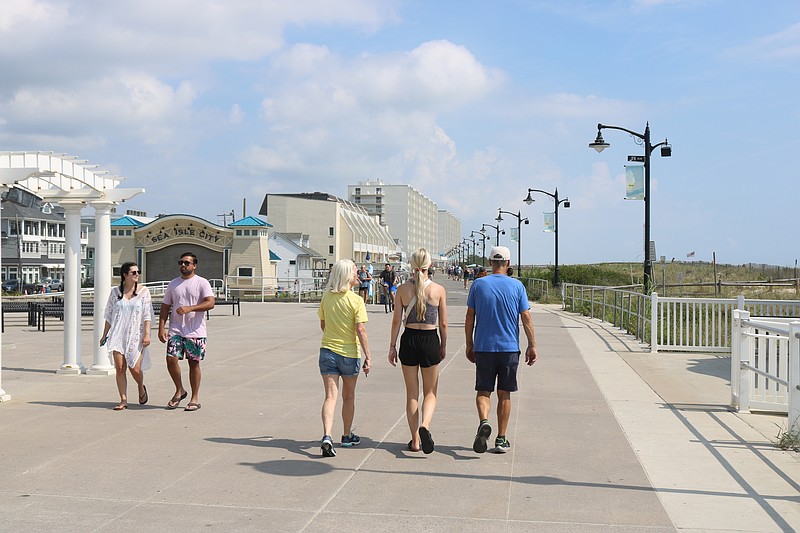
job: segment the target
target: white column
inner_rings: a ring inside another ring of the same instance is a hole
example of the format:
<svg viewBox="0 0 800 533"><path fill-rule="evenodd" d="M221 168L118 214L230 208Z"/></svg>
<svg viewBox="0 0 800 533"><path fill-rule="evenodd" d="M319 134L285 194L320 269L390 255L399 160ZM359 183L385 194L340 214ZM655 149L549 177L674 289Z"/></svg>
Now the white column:
<svg viewBox="0 0 800 533"><path fill-rule="evenodd" d="M94 259L95 263L94 274L94 316L93 347L94 355L92 367L87 371L87 375L109 375L115 372L106 348L99 345L101 336L105 325L104 314L107 300L111 291L111 237L110 223L111 209L114 204L107 202L92 202L91 206L95 209L95 252Z"/></svg>
<svg viewBox="0 0 800 533"><path fill-rule="evenodd" d="M81 305L80 300L81 277L80 262L81 245L80 241L81 229L81 214L82 202L60 202L65 211L66 227L65 236L66 246L65 257L64 296L64 362L56 373L63 374L80 374L83 370L80 354Z"/></svg>
<svg viewBox="0 0 800 533"><path fill-rule="evenodd" d="M11 395L6 392L2 387L2 332L0 332L0 402L8 401L11 399ZM0 186L0 193L7 191L8 189L5 187ZM2 306L2 291L0 291L0 306ZM1 257L0 262L1 264ZM16 230L19 231L19 229Z"/></svg>

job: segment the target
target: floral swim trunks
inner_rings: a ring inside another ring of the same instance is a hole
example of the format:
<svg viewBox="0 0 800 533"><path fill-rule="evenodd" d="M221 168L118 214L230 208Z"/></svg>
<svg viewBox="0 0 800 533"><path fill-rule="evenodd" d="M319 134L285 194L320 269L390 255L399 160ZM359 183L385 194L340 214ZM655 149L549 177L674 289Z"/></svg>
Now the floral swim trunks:
<svg viewBox="0 0 800 533"><path fill-rule="evenodd" d="M172 335L168 341L167 346L167 356L173 356L181 360L185 357L192 360L199 361L203 360L205 356L206 338L187 338L176 335Z"/></svg>

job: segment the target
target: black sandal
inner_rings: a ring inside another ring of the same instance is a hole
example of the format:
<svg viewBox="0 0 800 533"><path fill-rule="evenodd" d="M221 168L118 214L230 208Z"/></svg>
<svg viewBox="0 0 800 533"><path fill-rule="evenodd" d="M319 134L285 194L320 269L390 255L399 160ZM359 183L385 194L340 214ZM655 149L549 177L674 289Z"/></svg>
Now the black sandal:
<svg viewBox="0 0 800 533"><path fill-rule="evenodd" d="M412 445L413 444L413 440L412 440L408 442L407 446L407 450L411 452L418 452L421 450L419 449L414 449Z"/></svg>
<svg viewBox="0 0 800 533"><path fill-rule="evenodd" d="M422 449L425 454L431 454L434 450L434 442L429 431L426 427L422 426L419 429L420 440Z"/></svg>

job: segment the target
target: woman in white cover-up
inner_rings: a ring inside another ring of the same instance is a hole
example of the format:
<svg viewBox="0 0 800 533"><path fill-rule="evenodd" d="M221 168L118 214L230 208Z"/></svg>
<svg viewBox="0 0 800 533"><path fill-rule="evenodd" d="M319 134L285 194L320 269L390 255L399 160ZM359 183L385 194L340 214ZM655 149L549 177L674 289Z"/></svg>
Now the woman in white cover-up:
<svg viewBox="0 0 800 533"><path fill-rule="evenodd" d="M149 348L151 340L150 328L153 312L150 292L147 287L139 285L139 266L133 262L126 262L120 268L121 284L111 290L105 311L105 326L101 342L113 356L116 373L116 381L121 401L113 409L120 411L128 408L126 365L129 369L138 386L139 404L146 404L148 400L147 391L143 381L145 371L151 367Z"/></svg>

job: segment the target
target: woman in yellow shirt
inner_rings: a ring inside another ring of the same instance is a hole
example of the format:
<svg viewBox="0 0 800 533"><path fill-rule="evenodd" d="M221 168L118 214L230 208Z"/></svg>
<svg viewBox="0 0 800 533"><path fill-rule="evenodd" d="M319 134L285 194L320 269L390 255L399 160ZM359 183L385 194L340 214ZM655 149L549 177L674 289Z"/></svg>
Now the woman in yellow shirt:
<svg viewBox="0 0 800 533"><path fill-rule="evenodd" d="M360 444L360 438L351 430L355 411L355 389L359 372L362 368L365 375L369 373L371 366L371 357L369 349L365 324L368 320L364 300L351 290L360 282L355 264L350 260L341 260L334 263L318 312L323 333L319 359L319 366L323 381L325 396L322 408L322 419L324 434L321 444L323 457L332 457L336 455L331 435L335 408L338 396L340 375L342 379L342 407L343 429L341 443L342 447L351 447ZM364 355L363 366L360 356L360 350Z"/></svg>

